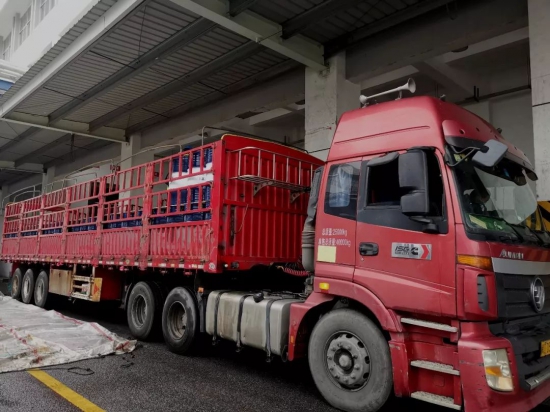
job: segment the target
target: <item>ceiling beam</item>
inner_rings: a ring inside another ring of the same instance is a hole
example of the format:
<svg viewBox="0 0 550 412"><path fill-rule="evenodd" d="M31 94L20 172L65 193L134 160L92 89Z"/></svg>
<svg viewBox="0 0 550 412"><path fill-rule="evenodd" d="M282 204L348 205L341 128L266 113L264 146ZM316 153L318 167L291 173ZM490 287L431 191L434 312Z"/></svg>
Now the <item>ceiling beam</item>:
<svg viewBox="0 0 550 412"><path fill-rule="evenodd" d="M230 5L229 12L230 16L234 17L239 14L250 8L256 3L260 0L230 0Z"/></svg>
<svg viewBox="0 0 550 412"><path fill-rule="evenodd" d="M90 131L95 131L117 119L127 114L167 97L186 86L189 86L202 80L220 71L257 53L262 48L258 44L249 42L211 61L193 71L178 78L137 99L102 116L90 123Z"/></svg>
<svg viewBox="0 0 550 412"><path fill-rule="evenodd" d="M100 127L95 130L93 134L90 133L90 124L66 120L61 120L57 122L57 127L48 126L49 122L48 117L44 116L40 116L14 112L7 118L0 118L0 121L28 126L36 127L42 129L59 132L64 134L71 133L82 136L97 139L110 141L120 143L124 143L127 141L124 129L119 129L107 127Z"/></svg>
<svg viewBox="0 0 550 412"><path fill-rule="evenodd" d="M428 76L437 83L444 88L447 96L452 101L459 101L475 95L474 87L481 87L480 81L469 74L451 67L446 64L439 59L434 58L423 62L414 63L413 66L420 72Z"/></svg>
<svg viewBox="0 0 550 412"><path fill-rule="evenodd" d="M14 164L16 168L28 163L32 163L33 160L38 156L56 147L70 143L72 138L73 134L66 134L61 137L45 145L38 149L15 160ZM0 150L2 149L0 146Z"/></svg>
<svg viewBox="0 0 550 412"><path fill-rule="evenodd" d="M174 138L179 140L189 133L195 133L206 125L216 125L234 118L241 113L262 108L274 108L289 105L304 98L304 92L305 84L304 80L305 70L298 68L262 85L247 89L241 92L230 95L209 104L196 107L192 109L193 105L186 105L177 109L187 109L183 116L172 119L166 120L154 128L146 129L141 132L142 140L142 147L154 146Z"/></svg>
<svg viewBox="0 0 550 412"><path fill-rule="evenodd" d="M377 76L372 77L362 81L360 85L361 90L366 90L375 87L417 74L419 71L415 68L409 65Z"/></svg>
<svg viewBox="0 0 550 412"><path fill-rule="evenodd" d="M341 36L335 39L331 40L325 44L325 56L329 57L340 51L345 49L358 42L385 30L387 30L404 22L415 18L428 12L444 6L456 0L426 0L398 11L382 19L369 24L359 29Z"/></svg>
<svg viewBox="0 0 550 412"><path fill-rule="evenodd" d="M326 69L323 46L311 40L301 36L295 36L286 40L281 37L282 26L249 11L245 11L234 17L229 14L229 0L170 0L176 4L216 23L225 28L275 51L284 56L288 57L318 71Z"/></svg>
<svg viewBox="0 0 550 412"><path fill-rule="evenodd" d="M39 129L41 128L33 127L29 127L29 128L16 136L4 145L0 146L0 150L5 151L7 151L22 141L34 135L41 130ZM5 120L3 119L0 118L0 120Z"/></svg>
<svg viewBox="0 0 550 412"><path fill-rule="evenodd" d="M338 12L352 7L364 0L325 0L325 1L309 9L284 23L282 26L282 39L288 39L304 31L315 24L324 20Z"/></svg>
<svg viewBox="0 0 550 412"><path fill-rule="evenodd" d="M402 24L395 28L387 35L376 36L366 40L356 47L347 50L346 71L346 79L358 83L366 79L412 64L428 60L454 50L473 44L528 26L527 5L524 0L509 0L504 2L496 0L474 1L463 0L459 3L460 8L452 20L444 9L434 11L425 16Z"/></svg>
<svg viewBox="0 0 550 412"><path fill-rule="evenodd" d="M442 58L445 63L450 63L467 57L486 52L490 50L506 46L523 41L529 40L529 27L524 27L519 29L473 44L469 45L466 50L459 52L449 52L444 54Z"/></svg>
<svg viewBox="0 0 550 412"><path fill-rule="evenodd" d="M120 23L127 16L137 11L143 0L119 0L111 7L68 46L50 63L10 98L0 106L0 117L6 117L8 113L12 112L18 105L43 86L77 57L88 50L111 29Z"/></svg>
<svg viewBox="0 0 550 412"><path fill-rule="evenodd" d="M112 145L105 146L101 141L96 141L84 147L75 148L72 152L63 155L59 157L55 158L44 164L45 169L55 166L69 162L77 161L83 156L90 154L99 149L103 147L107 147ZM79 167L74 167L76 168L70 171L73 171ZM104 159L97 159L100 160L106 160Z"/></svg>
<svg viewBox="0 0 550 412"><path fill-rule="evenodd" d="M15 162L11 161L0 160L0 170L12 170L21 172L34 173L44 173L44 166L41 164L32 163L26 164L25 168L16 167Z"/></svg>
<svg viewBox="0 0 550 412"><path fill-rule="evenodd" d="M185 104L175 107L167 112L150 118L128 128L126 133L130 135L133 133L153 126L166 120L166 118L174 118L190 111L224 99L231 95L245 90L258 85L299 67L300 64L292 60L287 60L252 76L214 92Z"/></svg>
<svg viewBox="0 0 550 412"><path fill-rule="evenodd" d="M143 72L163 58L173 53L188 44L215 27L215 24L208 20L204 19L199 19L183 29L167 40L125 66L114 75L83 93L50 114L49 118L50 124L52 124L76 111L98 98Z"/></svg>

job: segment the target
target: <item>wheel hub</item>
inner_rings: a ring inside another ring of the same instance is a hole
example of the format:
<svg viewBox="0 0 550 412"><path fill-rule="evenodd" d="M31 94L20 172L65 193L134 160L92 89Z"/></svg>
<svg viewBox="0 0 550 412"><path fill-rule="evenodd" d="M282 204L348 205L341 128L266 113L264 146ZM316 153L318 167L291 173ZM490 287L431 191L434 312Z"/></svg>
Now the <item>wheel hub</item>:
<svg viewBox="0 0 550 412"><path fill-rule="evenodd" d="M168 316L168 320L169 328L173 336L177 339L182 339L185 335L187 324L187 313L183 305L179 302L174 302L169 309Z"/></svg>
<svg viewBox="0 0 550 412"><path fill-rule="evenodd" d="M330 374L337 385L346 389L355 390L359 389L366 384L370 375L370 360L368 352L363 342L354 335L347 333L343 333L333 337L327 348L327 366Z"/></svg>

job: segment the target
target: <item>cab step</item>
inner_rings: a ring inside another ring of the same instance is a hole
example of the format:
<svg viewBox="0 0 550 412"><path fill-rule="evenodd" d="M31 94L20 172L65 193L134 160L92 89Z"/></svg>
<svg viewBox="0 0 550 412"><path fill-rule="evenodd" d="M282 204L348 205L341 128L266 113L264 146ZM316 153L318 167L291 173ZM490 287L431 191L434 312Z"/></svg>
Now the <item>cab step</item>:
<svg viewBox="0 0 550 412"><path fill-rule="evenodd" d="M457 328L450 325L427 321L411 318L401 318L401 323L422 327L455 333L459 330Z"/></svg>
<svg viewBox="0 0 550 412"><path fill-rule="evenodd" d="M422 360L415 360L411 362L411 366L443 373L459 376L460 372L454 369L453 366L445 364L434 362Z"/></svg>
<svg viewBox="0 0 550 412"><path fill-rule="evenodd" d="M411 393L411 398L412 398L430 403L440 406L449 408L457 410L461 410L462 409L461 405L455 404L453 398L443 396L421 391Z"/></svg>

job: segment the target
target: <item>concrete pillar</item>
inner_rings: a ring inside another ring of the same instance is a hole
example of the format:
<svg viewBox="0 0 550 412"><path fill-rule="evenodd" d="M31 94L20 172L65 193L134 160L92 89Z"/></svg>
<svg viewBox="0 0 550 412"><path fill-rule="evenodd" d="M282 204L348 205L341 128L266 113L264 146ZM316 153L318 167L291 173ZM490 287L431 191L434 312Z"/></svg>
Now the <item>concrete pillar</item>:
<svg viewBox="0 0 550 412"><path fill-rule="evenodd" d="M61 188L61 184L57 185L54 186L56 187L52 187L52 184L55 180L55 166L50 166L42 175L42 193L45 193L53 191Z"/></svg>
<svg viewBox="0 0 550 412"><path fill-rule="evenodd" d="M546 0L528 0L530 48L530 60L532 84L532 95L535 166L539 179L536 186L538 200L550 200L550 78L550 2Z"/></svg>
<svg viewBox="0 0 550 412"><path fill-rule="evenodd" d="M322 73L306 67L305 82L305 149L318 158L325 160L327 156L338 121L341 115L348 110L359 108L360 85L352 83L345 78L346 70L346 60L345 53L343 52L329 59L329 68Z"/></svg>

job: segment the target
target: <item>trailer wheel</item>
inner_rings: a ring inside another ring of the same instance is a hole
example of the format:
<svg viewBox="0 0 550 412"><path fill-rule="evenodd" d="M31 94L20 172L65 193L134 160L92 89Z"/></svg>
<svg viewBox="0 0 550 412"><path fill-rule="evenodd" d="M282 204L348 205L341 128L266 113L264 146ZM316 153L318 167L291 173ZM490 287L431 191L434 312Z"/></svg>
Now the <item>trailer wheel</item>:
<svg viewBox="0 0 550 412"><path fill-rule="evenodd" d="M391 359L388 344L378 327L366 316L356 311L348 309L340 309L330 312L319 320L312 332L310 339L308 356L311 373L318 389L326 400L333 406L339 409L350 412L374 412L379 410L386 402L392 390L393 382Z"/></svg>
<svg viewBox="0 0 550 412"><path fill-rule="evenodd" d="M49 280L48 275L46 271L42 270L39 274L36 280L34 290L34 301L35 305L41 308L45 308L49 293Z"/></svg>
<svg viewBox="0 0 550 412"><path fill-rule="evenodd" d="M170 292L165 302L162 317L162 329L165 342L171 352L181 354L185 354L191 352L199 331L199 326L198 309L196 301L192 294L185 288L181 287L177 287Z"/></svg>
<svg viewBox="0 0 550 412"><path fill-rule="evenodd" d="M128 301L127 312L127 319L130 330L133 336L141 340L145 340L152 339L160 330L161 316L162 310L163 298L159 288L154 282L138 282L131 291Z"/></svg>
<svg viewBox="0 0 550 412"><path fill-rule="evenodd" d="M22 268L17 268L14 272L12 276L11 283L11 296L12 298L17 300L21 300L21 293L23 277L23 273L21 269Z"/></svg>
<svg viewBox="0 0 550 412"><path fill-rule="evenodd" d="M29 268L25 273L23 277L21 293L22 301L27 304L31 303L33 299L35 285L36 277L33 270Z"/></svg>

